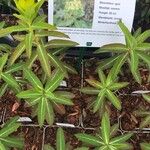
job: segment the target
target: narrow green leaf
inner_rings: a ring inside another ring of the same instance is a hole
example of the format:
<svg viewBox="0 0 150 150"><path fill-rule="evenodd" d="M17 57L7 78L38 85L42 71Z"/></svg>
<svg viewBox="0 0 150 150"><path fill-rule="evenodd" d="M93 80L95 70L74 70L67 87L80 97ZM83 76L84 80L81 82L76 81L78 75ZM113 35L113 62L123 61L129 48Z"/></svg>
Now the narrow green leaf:
<svg viewBox="0 0 150 150"><path fill-rule="evenodd" d="M141 43L143 44L138 44L138 47L137 45L136 50L141 51L150 51L150 43Z"/></svg>
<svg viewBox="0 0 150 150"><path fill-rule="evenodd" d="M126 54L121 54L117 59L114 64L112 69L110 71L107 78L107 81L106 81L108 85L113 81L115 80L117 76L120 71L122 66L125 62L127 58L128 54L129 53L124 53Z"/></svg>
<svg viewBox="0 0 150 150"><path fill-rule="evenodd" d="M150 150L150 143L141 143L140 145L142 150Z"/></svg>
<svg viewBox="0 0 150 150"><path fill-rule="evenodd" d="M94 113L98 111L100 109L103 102L106 94L106 90L104 89L100 91L97 98L95 102L93 111Z"/></svg>
<svg viewBox="0 0 150 150"><path fill-rule="evenodd" d="M106 94L107 92L107 97L115 107L119 110L121 110L121 103L119 99L117 98L119 97L117 97L113 94L114 93L109 90L107 90Z"/></svg>
<svg viewBox="0 0 150 150"><path fill-rule="evenodd" d="M57 96L55 96L51 99L57 103L63 104L66 105L73 105L73 103L70 99L62 97L61 95L61 97Z"/></svg>
<svg viewBox="0 0 150 150"><path fill-rule="evenodd" d="M114 83L108 88L113 91L118 90L125 87L130 83L127 82L123 82L119 83Z"/></svg>
<svg viewBox="0 0 150 150"><path fill-rule="evenodd" d="M51 103L46 99L45 104L46 102L46 117L45 115L46 120L49 125L53 125L54 121L54 115L55 117L54 113L53 108Z"/></svg>
<svg viewBox="0 0 150 150"><path fill-rule="evenodd" d="M60 48L52 49L51 51L52 55L58 56L56 55L60 54L64 54L65 51L69 50L69 47L62 47L64 48Z"/></svg>
<svg viewBox="0 0 150 150"><path fill-rule="evenodd" d="M56 138L56 146L57 150L66 150L65 143L65 139L64 132L62 128L58 128Z"/></svg>
<svg viewBox="0 0 150 150"><path fill-rule="evenodd" d="M101 146L99 149L97 148L93 149L95 150L108 150L108 146L106 144L105 146ZM109 150L110 150L110 149L109 148Z"/></svg>
<svg viewBox="0 0 150 150"><path fill-rule="evenodd" d="M9 126L14 126L15 124L19 124L21 123L17 123L17 120L20 118L17 116L12 118L6 122L4 127L7 128L11 127Z"/></svg>
<svg viewBox="0 0 150 150"><path fill-rule="evenodd" d="M46 99L44 97L42 98L41 99L38 104L38 122L40 126L41 128L44 123L46 112L46 101L45 103Z"/></svg>
<svg viewBox="0 0 150 150"><path fill-rule="evenodd" d="M8 85L9 84L5 83L1 85L0 90L0 97L2 97L6 91L8 87Z"/></svg>
<svg viewBox="0 0 150 150"><path fill-rule="evenodd" d="M6 150L6 149L2 142L0 140L0 150Z"/></svg>
<svg viewBox="0 0 150 150"><path fill-rule="evenodd" d="M38 16L34 19L33 24L38 24L36 23L44 22L47 17L48 16L41 14L43 15Z"/></svg>
<svg viewBox="0 0 150 150"><path fill-rule="evenodd" d="M119 127L119 124L114 124L111 128L110 135L111 137L115 136L118 131Z"/></svg>
<svg viewBox="0 0 150 150"><path fill-rule="evenodd" d="M85 79L87 83L88 83L92 86L98 89L104 88L103 87L103 85L98 81L94 79Z"/></svg>
<svg viewBox="0 0 150 150"><path fill-rule="evenodd" d="M61 37L68 38L69 38L69 36L62 32L56 31L39 31L39 32L35 34L35 36L40 37L44 37L51 36L56 37L60 37L63 38Z"/></svg>
<svg viewBox="0 0 150 150"><path fill-rule="evenodd" d="M143 43L146 39L150 37L150 29L148 30L147 30L141 34L136 38L138 44L139 43Z"/></svg>
<svg viewBox="0 0 150 150"><path fill-rule="evenodd" d="M46 48L56 48L69 47L73 47L79 45L79 44L73 41L68 40L54 39L55 40L51 40L46 44Z"/></svg>
<svg viewBox="0 0 150 150"><path fill-rule="evenodd" d="M25 44L23 40L15 49L11 55L9 59L9 66L11 66L19 57L25 50Z"/></svg>
<svg viewBox="0 0 150 150"><path fill-rule="evenodd" d="M26 34L25 41L26 50L26 54L28 57L29 59L32 53L32 45L33 37L33 33L31 30L30 33Z"/></svg>
<svg viewBox="0 0 150 150"><path fill-rule="evenodd" d="M0 51L4 51L5 52L10 53L10 51L12 48L12 47L6 44L0 44Z"/></svg>
<svg viewBox="0 0 150 150"><path fill-rule="evenodd" d="M2 76L2 79L13 89L11 90L16 90L14 91L19 92L21 89L15 78L9 74L5 73L2 73L1 78Z"/></svg>
<svg viewBox="0 0 150 150"><path fill-rule="evenodd" d="M149 103L150 103L150 95L144 94L142 94L143 98Z"/></svg>
<svg viewBox="0 0 150 150"><path fill-rule="evenodd" d="M71 99L73 99L75 96L73 93L65 91L55 91L54 94L60 96Z"/></svg>
<svg viewBox="0 0 150 150"><path fill-rule="evenodd" d="M24 63L17 63L15 64L11 65L13 66L8 67L6 71L4 72L9 74L11 73L14 73L15 72L23 69Z"/></svg>
<svg viewBox="0 0 150 150"><path fill-rule="evenodd" d="M128 60L130 69L131 69L131 73L132 73L133 76L137 83L141 84L142 81L140 73L137 67L137 70L134 70L134 72L131 68L133 66L132 65L130 60ZM138 61L139 61L139 60L138 59Z"/></svg>
<svg viewBox="0 0 150 150"><path fill-rule="evenodd" d="M39 11L41 7L45 1L46 0L41 0L36 3L36 8L35 6L36 13L34 14L38 14Z"/></svg>
<svg viewBox="0 0 150 150"><path fill-rule="evenodd" d="M52 77L50 77L46 84L45 89L46 92L50 92L48 91L53 92L59 85L60 87L60 84L64 77L64 73L58 69L57 69L53 75L52 73Z"/></svg>
<svg viewBox="0 0 150 150"><path fill-rule="evenodd" d="M36 51L33 51L31 56L30 59L29 58L26 62L26 66L30 69L32 66L35 60L37 59L38 55Z"/></svg>
<svg viewBox="0 0 150 150"><path fill-rule="evenodd" d="M101 132L102 138L106 145L107 144L108 144L110 140L110 124L109 117L108 113L105 113L102 118L101 127Z"/></svg>
<svg viewBox="0 0 150 150"><path fill-rule="evenodd" d="M116 144L126 142L129 138L130 140L130 137L134 134L131 133L129 133L127 134L115 137L112 139L111 138L110 144Z"/></svg>
<svg viewBox="0 0 150 150"><path fill-rule="evenodd" d="M140 117L144 117L148 115L150 115L150 112L148 111L144 111L140 109L141 110L137 110L133 112L133 114Z"/></svg>
<svg viewBox="0 0 150 150"><path fill-rule="evenodd" d="M107 69L113 66L114 62L118 59L119 55L114 55L116 56L113 56L109 58L107 58L99 62L98 63L98 69L96 70L101 69L102 70Z"/></svg>
<svg viewBox="0 0 150 150"><path fill-rule="evenodd" d="M30 23L30 19L29 18L22 15L14 14L12 15L19 19L19 23L22 24L20 25L27 26L27 23ZM22 23L20 23L20 22L21 22Z"/></svg>
<svg viewBox="0 0 150 150"><path fill-rule="evenodd" d="M14 137L6 137L4 138L0 138L0 139L4 144L5 145L9 147L15 148L19 148L23 149L24 143L23 144L23 139Z"/></svg>
<svg viewBox="0 0 150 150"><path fill-rule="evenodd" d="M78 72L74 69L76 68L74 68L70 65L63 62L62 63L62 64L67 71L68 72L72 74L78 74Z"/></svg>
<svg viewBox="0 0 150 150"><path fill-rule="evenodd" d="M51 101L51 102L55 101L54 102L66 105L73 105L73 103L70 99L60 96L60 97L56 95L51 93L52 92L48 92L46 93L47 99L48 97Z"/></svg>
<svg viewBox="0 0 150 150"><path fill-rule="evenodd" d="M32 25L32 29L35 30L47 29L48 30L55 30L56 28L56 27L45 22L34 22Z"/></svg>
<svg viewBox="0 0 150 150"><path fill-rule="evenodd" d="M27 91L23 91L17 94L18 99L19 98L28 99L32 98L30 99L35 99L43 95L41 94L43 93L38 92L35 90L25 90Z"/></svg>
<svg viewBox="0 0 150 150"><path fill-rule="evenodd" d="M141 34L142 30L142 28L140 27L134 32L133 36L136 38Z"/></svg>
<svg viewBox="0 0 150 150"><path fill-rule="evenodd" d="M150 125L150 115L149 115L145 117L142 121L140 125L140 128L143 128Z"/></svg>
<svg viewBox="0 0 150 150"><path fill-rule="evenodd" d="M16 25L18 26L13 26L5 28L6 29L1 29L0 32L0 37L3 37L8 35L12 33L13 32L17 32L21 31L19 32L24 31L29 29L21 25Z"/></svg>
<svg viewBox="0 0 150 150"><path fill-rule="evenodd" d="M6 63L8 58L8 54L4 54L1 58L0 56L0 73L2 71L4 66Z"/></svg>
<svg viewBox="0 0 150 150"><path fill-rule="evenodd" d="M20 126L20 124L16 124L9 126L5 127L0 130L0 138L5 138L14 132L17 131L17 130Z"/></svg>
<svg viewBox="0 0 150 150"><path fill-rule="evenodd" d="M84 133L85 134L79 133L74 135L76 136L75 137L79 139L81 141L90 145L96 146L100 146L104 144L100 139L91 135L86 134Z"/></svg>
<svg viewBox="0 0 150 150"><path fill-rule="evenodd" d="M94 95L98 95L100 91L100 90L97 89L92 87L84 87L80 89L80 92L87 94Z"/></svg>
<svg viewBox="0 0 150 150"><path fill-rule="evenodd" d="M101 69L98 69L98 73L100 80L102 83L104 85L106 81L106 77L104 73Z"/></svg>
<svg viewBox="0 0 150 150"><path fill-rule="evenodd" d="M133 48L133 43L135 42L132 42L136 40L135 39L132 35L128 29L124 24L124 23L121 22L123 21L119 21L118 24L125 36L127 43L130 48Z"/></svg>
<svg viewBox="0 0 150 150"><path fill-rule="evenodd" d="M138 54L137 54L143 61L149 65L150 63L150 55L147 54L142 52L138 52Z"/></svg>
<svg viewBox="0 0 150 150"><path fill-rule="evenodd" d="M0 24L0 28L1 30L4 26L5 25L5 21L1 21Z"/></svg>
<svg viewBox="0 0 150 150"><path fill-rule="evenodd" d="M44 47L43 43L41 42L37 44L37 50L38 58L40 61L42 67L47 76L50 77L51 73L51 70L48 57L48 54L45 48Z"/></svg>
<svg viewBox="0 0 150 150"><path fill-rule="evenodd" d="M58 59L58 57L53 55L50 53L48 53L48 56L50 61L55 67L56 68L60 69L63 73L64 72L66 71L64 67L62 62Z"/></svg>
<svg viewBox="0 0 150 150"><path fill-rule="evenodd" d="M138 69L139 62L139 58L136 52L137 51L132 50L130 53L131 64L130 68L131 66L131 71L134 72Z"/></svg>
<svg viewBox="0 0 150 150"><path fill-rule="evenodd" d="M134 147L133 146L127 143L118 143L111 145L115 147L115 150L121 150L119 149L126 150L130 150Z"/></svg>
<svg viewBox="0 0 150 150"><path fill-rule="evenodd" d="M26 99L27 103L31 106L34 106L38 104L41 99L41 97L37 97L39 98L30 99Z"/></svg>
<svg viewBox="0 0 150 150"><path fill-rule="evenodd" d="M40 89L40 91L43 90L43 86L41 82L38 78L31 70L26 67L25 66L23 70L25 78L30 82L35 89L39 91Z"/></svg>
<svg viewBox="0 0 150 150"><path fill-rule="evenodd" d="M126 45L119 43L113 43L115 44L110 44L102 46L102 47L94 52L94 53L98 53L111 52L115 52L120 53L128 51L128 47L127 49Z"/></svg>

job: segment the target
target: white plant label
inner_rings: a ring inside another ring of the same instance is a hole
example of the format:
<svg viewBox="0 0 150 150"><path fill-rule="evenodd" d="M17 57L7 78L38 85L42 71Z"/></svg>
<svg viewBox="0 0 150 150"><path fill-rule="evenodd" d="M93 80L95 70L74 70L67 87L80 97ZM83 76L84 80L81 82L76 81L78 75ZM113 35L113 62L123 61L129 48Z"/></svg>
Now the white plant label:
<svg viewBox="0 0 150 150"><path fill-rule="evenodd" d="M60 86L65 87L67 87L67 82L63 80L60 84Z"/></svg>
<svg viewBox="0 0 150 150"><path fill-rule="evenodd" d="M117 22L121 19L127 27L131 30L133 22L136 0L49 0L49 13L48 19L50 24L54 24L58 29L58 30L63 32L69 35L70 39L74 41L78 42L80 47L99 47L106 44L113 43L125 43L123 34L117 24ZM52 37L48 38L52 40Z"/></svg>
<svg viewBox="0 0 150 150"><path fill-rule="evenodd" d="M66 127L70 127L75 128L75 125L66 123L56 123L57 126Z"/></svg>
<svg viewBox="0 0 150 150"><path fill-rule="evenodd" d="M32 122L32 120L28 117L21 117L16 121L21 122Z"/></svg>

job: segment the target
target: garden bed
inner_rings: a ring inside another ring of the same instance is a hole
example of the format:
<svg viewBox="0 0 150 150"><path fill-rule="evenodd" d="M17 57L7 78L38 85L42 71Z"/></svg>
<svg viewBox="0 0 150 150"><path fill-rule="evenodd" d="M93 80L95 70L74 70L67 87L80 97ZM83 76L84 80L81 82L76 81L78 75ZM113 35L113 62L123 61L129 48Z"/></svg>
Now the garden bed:
<svg viewBox="0 0 150 150"><path fill-rule="evenodd" d="M66 80L69 86L59 88L62 90L71 92L76 96L73 100L74 104L72 107L66 106L63 108L62 106L62 114L56 113L54 125L55 127L50 127L45 123L45 127L41 128L38 126L36 118L32 118L31 109L26 106L25 102L21 101L18 102L16 97L11 93L6 93L1 99L1 103L0 107L1 113L1 118L6 118L3 120L7 121L10 118L17 115L21 117L27 117L31 118L32 122L24 122L22 127L19 131L25 135L25 149L28 150L32 149L33 150L41 150L42 143L50 144L55 147L55 139L57 126L55 124L60 122L62 127L68 125L65 129L65 133L68 141L73 146L71 147L75 148L82 145L74 136L74 134L81 131L83 132L92 133L99 128L100 122L100 118L98 113L93 114L92 110L89 104L96 98L94 97L83 94L79 91L80 87L88 86L85 80L90 77L98 78L95 71L94 71L96 67L94 65L97 59L92 58L94 59L84 60L83 67L81 70L80 74L71 76L70 78ZM118 94L122 102L122 110L118 111L108 102L109 111L111 115L110 118L111 124L119 123L120 127L120 131L123 133L131 131L131 132L135 132L135 135L131 138L130 142L134 145L134 150L140 150L139 143L143 141L149 141L150 137L150 131L148 127L146 128L147 130L138 129L141 121L141 118L134 116L133 112L142 106L146 108L146 110L150 110L150 104L143 100L142 96L139 94L131 94L131 91L140 90L150 90L150 84L146 83L148 73L146 69L141 69L143 74L142 78L144 79L142 85L140 86L131 79L133 78L128 78L130 79L128 88L125 88L118 92ZM128 74L120 77L121 80L128 81L126 77L131 75ZM5 107L6 112L4 116L3 112ZM70 125L74 127L70 129Z"/></svg>

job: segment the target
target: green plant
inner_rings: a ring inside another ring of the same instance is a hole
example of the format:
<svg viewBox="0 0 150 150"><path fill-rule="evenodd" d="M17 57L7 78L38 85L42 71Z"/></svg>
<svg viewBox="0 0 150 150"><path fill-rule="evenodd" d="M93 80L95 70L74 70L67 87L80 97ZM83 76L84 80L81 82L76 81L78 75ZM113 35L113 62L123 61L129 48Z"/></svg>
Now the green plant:
<svg viewBox="0 0 150 150"><path fill-rule="evenodd" d="M135 115L142 118L141 120L140 127L141 128L142 128L146 127L150 125L150 111L149 110L145 110L145 108L141 108L138 110L134 111L134 115Z"/></svg>
<svg viewBox="0 0 150 150"><path fill-rule="evenodd" d="M17 94L17 97L21 99L26 99L27 102L28 100L29 105L34 106L35 106L36 110L34 110L37 114L38 118L38 122L40 126L42 126L44 122L45 118L49 125L52 125L54 120L54 118L53 105L58 106L58 104L73 105L73 102L69 99L74 97L74 95L69 92L59 91L55 91L60 84L64 77L64 73L59 70L55 70L51 77L50 77L44 85L42 83L38 78L32 71L27 68L24 68L24 75L25 77L32 86L32 88L28 90L24 91L21 91L21 92Z"/></svg>
<svg viewBox="0 0 150 150"><path fill-rule="evenodd" d="M56 137L56 150L71 150L72 149L70 145L67 143L66 145L65 141L65 137L64 132L62 128L58 128L57 130ZM48 144L45 144L44 146L44 150L54 150L54 148ZM80 148L73 149L76 150L88 150L88 148L84 147Z"/></svg>
<svg viewBox="0 0 150 150"><path fill-rule="evenodd" d="M140 145L142 150L150 150L150 143L141 143Z"/></svg>
<svg viewBox="0 0 150 150"><path fill-rule="evenodd" d="M66 150L65 138L63 129L62 128L58 128L57 130L56 137L56 150ZM44 150L54 150L54 148L47 144L45 145L44 146Z"/></svg>
<svg viewBox="0 0 150 150"><path fill-rule="evenodd" d="M54 56L57 55L61 51L56 48L59 48L65 47L69 47L77 45L77 43L69 40L54 39L47 42L46 42L45 38L49 36L54 37L62 37L69 38L68 36L61 32L57 31L56 27L53 26L49 24L45 21L46 16L44 15L40 16L39 17L38 12L44 1L45 0L41 0L38 2L34 2L34 0L30 0L27 4L25 0L15 0L15 1L19 14L14 14L15 17L19 19L18 24L18 25L0 29L0 37L1 37L5 36L14 32L15 33L19 32L19 34L14 34L14 38L20 42L13 52L12 50L7 66L8 65L10 66L20 59L22 55L23 57L24 55L25 61L28 61L28 67L32 67L33 63L38 59L41 63L42 68L47 76L50 77L51 73L51 66L59 67L61 70L65 71L66 67L64 67L58 57ZM57 49L53 52L47 51L51 48L55 48Z"/></svg>
<svg viewBox="0 0 150 150"><path fill-rule="evenodd" d="M11 74L17 71L23 67L23 64L22 63L14 64L13 65L8 67L7 64L8 58L8 54L6 53L1 57L0 58L0 79L4 80L3 81L2 85L1 83L0 92L0 96L2 96L5 92L7 88L8 90L8 87L14 91L16 93L21 91L21 88L19 84L16 80L16 78Z"/></svg>
<svg viewBox="0 0 150 150"><path fill-rule="evenodd" d="M107 113L105 113L102 118L100 133L95 136L84 133L79 133L75 135L79 140L86 144L91 145L89 146L95 148L95 150L115 150L113 149L121 150L132 149L132 146L126 142L132 135L131 133L114 137L118 129L118 125L115 125L111 127L110 124L109 117Z"/></svg>
<svg viewBox="0 0 150 150"><path fill-rule="evenodd" d="M114 74L118 72L116 67L117 63L116 63L112 69L110 71L107 77L107 79L104 73L101 69L98 69L98 74L100 81L100 82L94 79L86 79L86 83L87 81L92 87L84 87L80 89L81 92L86 94L97 95L98 95L97 98L94 103L93 110L94 113L100 109L103 105L105 100L107 99L119 110L121 110L121 103L119 99L114 93L115 92L120 89L127 86L129 84L126 82L120 82L122 83L117 82L117 76L115 80L114 81L114 77L118 74Z"/></svg>
<svg viewBox="0 0 150 150"><path fill-rule="evenodd" d="M19 128L21 124L19 123L17 123L18 117L14 117L16 118L13 118L7 122L6 123L0 130L0 149L3 150L10 150L12 148L16 148L23 149L23 139L22 139L18 137L16 137L12 135L11 134L15 132Z"/></svg>
<svg viewBox="0 0 150 150"><path fill-rule="evenodd" d="M140 109L135 111L134 110L134 115L138 116L136 117L141 117L142 119L141 118L140 128L142 128L146 127L150 125L150 111L145 109L144 107L140 107ZM150 102L150 96L147 94L142 94L143 99L147 101L149 104Z"/></svg>
<svg viewBox="0 0 150 150"><path fill-rule="evenodd" d="M88 21L86 21L83 19L85 15L83 4L84 3L80 0L62 0L61 2L57 0L55 0L54 3L54 7L55 11L54 16L54 24L58 26L59 27L72 27L83 28L87 28L92 26L92 23Z"/></svg>
<svg viewBox="0 0 150 150"><path fill-rule="evenodd" d="M18 25L4 28L4 22L0 23L0 37L2 37L13 33L14 38L19 42L16 48L12 48L7 45L1 44L0 47L0 82L2 86L0 88L0 97L7 91L12 91L21 99L25 99L32 107L34 105L33 110L38 117L38 121L41 127L43 124L45 119L52 126L54 118L53 106L58 110L61 108L59 104L73 105L72 101L70 100L74 95L68 92L54 91L58 87L60 83L64 78L64 77L68 77L68 72L73 73L77 73L75 69L69 65L61 61L62 57L58 55L67 47L74 46L78 43L68 40L54 39L47 42L45 38L49 36L58 38L62 37L69 38L68 36L61 32L57 31L56 27L49 24L45 21L46 15L39 16L38 12L40 8L44 2L44 0L41 0L37 2L34 0L24 1L26 0L14 0L17 7L18 13L13 15L18 19ZM38 61L40 63L38 66L38 72L34 67ZM32 85L32 90L30 86L30 85Z"/></svg>
<svg viewBox="0 0 150 150"><path fill-rule="evenodd" d="M145 42L145 41L149 36L150 38L150 30L148 30L140 34L139 30L137 30L134 34L134 35L131 34L126 26L120 21L119 21L118 25L119 25L121 29L125 36L126 44L117 43L105 45L100 48L100 49L95 52L97 53L108 52L112 52L116 54L112 57L99 64L99 68L103 68L102 69L109 67L113 65L115 61L118 61L118 68L121 68L124 63L128 61L129 67L133 76L138 83L141 83L141 79L139 70L138 69L140 62L140 60L144 61L148 66L150 63L150 56L148 52L149 50L150 52L150 43Z"/></svg>

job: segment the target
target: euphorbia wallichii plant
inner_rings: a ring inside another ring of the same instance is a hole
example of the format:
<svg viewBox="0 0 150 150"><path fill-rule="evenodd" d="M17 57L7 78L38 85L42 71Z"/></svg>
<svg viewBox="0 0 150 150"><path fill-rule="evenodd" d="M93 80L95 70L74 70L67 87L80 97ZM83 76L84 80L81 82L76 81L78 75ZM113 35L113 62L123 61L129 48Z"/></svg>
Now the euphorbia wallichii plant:
<svg viewBox="0 0 150 150"><path fill-rule="evenodd" d="M73 101L71 100L74 96L72 93L59 91L58 88L62 80L66 77L68 77L68 73L77 73L76 70L69 65L61 61L60 53L67 47L72 47L78 45L78 43L71 41L67 35L58 31L56 27L47 23L45 20L47 16L38 14L39 10L44 2L44 0L34 1L36 0L14 0L18 11L18 13L13 15L19 20L16 26L5 27L5 22L0 22L0 38L11 34L15 38L18 44L17 47L11 47L6 44L0 44L0 97L7 91L13 92L20 100L24 99L28 105L32 107L35 114L37 115L39 126L42 127L46 121L51 126L54 122L54 109L62 109L63 105L73 105ZM97 69L100 81L89 79L86 80L92 87L81 88L81 92L88 94L93 94L98 96L94 104L94 113L98 111L102 105L105 105L104 101L108 100L119 110L121 110L121 102L116 95L116 91L128 85L127 82L117 82L117 76L121 69L122 65L126 62L128 62L132 73L137 82L141 84L141 79L139 75L138 68L140 59L147 63L150 67L150 56L148 55L149 47L149 43L144 42L149 36L150 31L148 30L141 34L136 32L133 37L124 24L120 20L119 25L125 35L126 40L126 44L112 44L103 46L102 49L96 52L102 52L109 51L117 53L117 55L106 60L105 64L100 63L100 65ZM102 125L101 134L97 137L79 134L76 135L80 140L86 143L90 143L89 137L93 140L93 146L97 149L102 148L107 150L107 148L112 149L118 147L123 150L126 145L129 150L131 146L125 142L132 134L125 135L117 138L112 138L110 124L108 114L104 113L102 120ZM13 147L22 148L22 141L17 138L8 137L11 133L19 128L20 124L18 123L16 118L14 118L3 127L0 131L0 149L4 150ZM58 129L57 136L57 150L60 147L65 150L65 143L63 129ZM103 70L109 66L113 66L108 75L105 75ZM39 71L34 70L34 66L37 61L40 62ZM88 146L75 149L82 150L87 150ZM147 147L148 144L142 142L141 147ZM143 95L148 102L149 100L149 95ZM48 36L53 38L47 42L46 39ZM63 140L62 145L60 145L61 140ZM61 38L65 38L67 40L62 40ZM18 141L19 143L15 145ZM119 140L119 143L116 141Z"/></svg>

